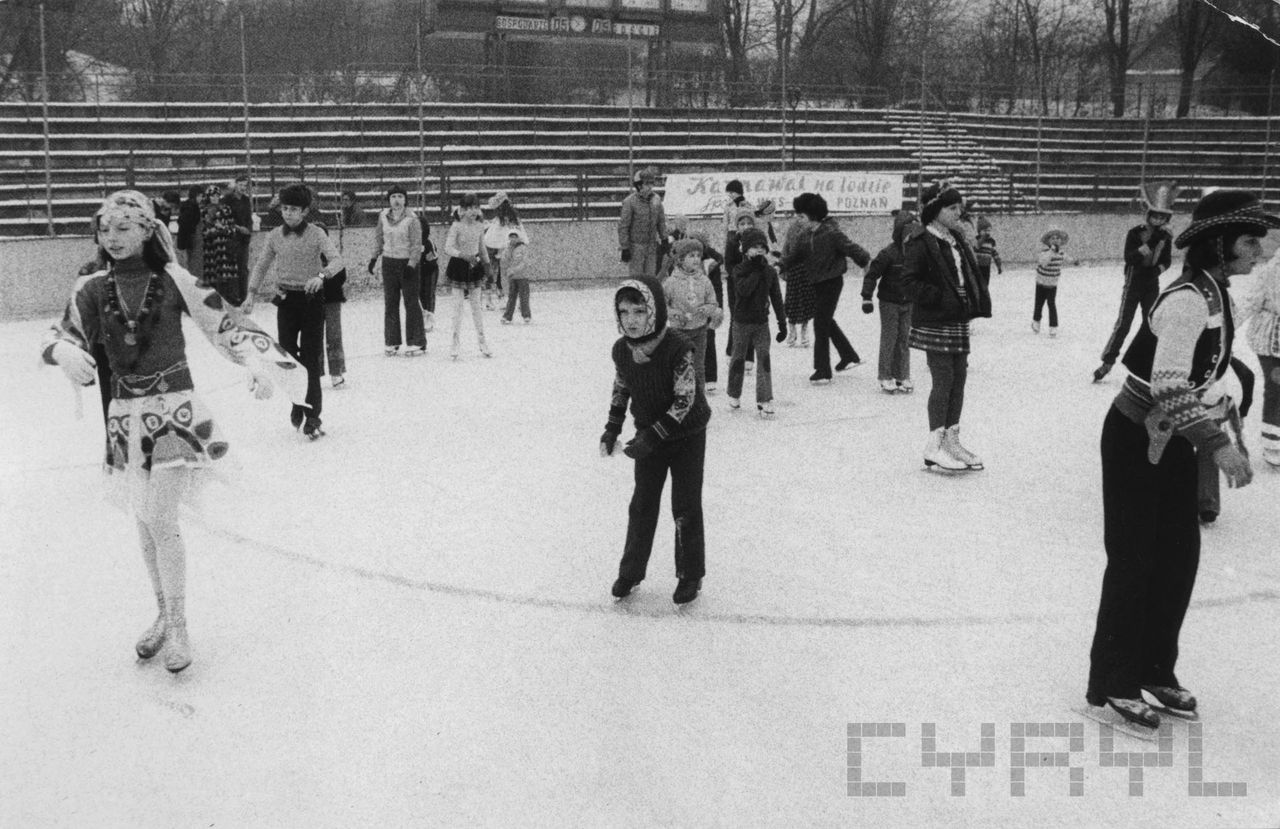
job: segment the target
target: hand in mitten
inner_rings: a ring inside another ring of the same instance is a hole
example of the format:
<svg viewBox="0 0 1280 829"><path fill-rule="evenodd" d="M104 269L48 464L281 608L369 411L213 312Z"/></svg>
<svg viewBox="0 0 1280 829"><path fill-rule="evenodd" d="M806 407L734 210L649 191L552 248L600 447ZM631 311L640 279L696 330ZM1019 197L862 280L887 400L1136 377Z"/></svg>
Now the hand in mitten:
<svg viewBox="0 0 1280 829"><path fill-rule="evenodd" d="M620 261L624 263L629 263L631 259L631 252L629 248L625 248L620 250Z"/></svg>
<svg viewBox="0 0 1280 829"><path fill-rule="evenodd" d="M785 341L787 337L787 333L785 329L780 327L775 337L775 342L781 343Z"/></svg>
<svg viewBox="0 0 1280 829"><path fill-rule="evenodd" d="M51 353L54 360L73 383L80 386L92 385L96 376L96 362L89 353L67 342L59 341L53 347Z"/></svg>
<svg viewBox="0 0 1280 829"><path fill-rule="evenodd" d="M660 439L651 427L640 432L624 446L624 454L633 459L642 459L650 455L658 446Z"/></svg>
<svg viewBox="0 0 1280 829"><path fill-rule="evenodd" d="M375 271L374 271L377 260L378 257L375 256L369 260L367 267L367 272L371 275L373 275Z"/></svg>
<svg viewBox="0 0 1280 829"><path fill-rule="evenodd" d="M613 454L618 436L618 432L610 430L606 430L601 436L600 441L600 453L602 457L609 456Z"/></svg>
<svg viewBox="0 0 1280 829"><path fill-rule="evenodd" d="M861 305L861 309L864 314L871 314L874 310L874 303L870 300L863 300Z"/></svg>

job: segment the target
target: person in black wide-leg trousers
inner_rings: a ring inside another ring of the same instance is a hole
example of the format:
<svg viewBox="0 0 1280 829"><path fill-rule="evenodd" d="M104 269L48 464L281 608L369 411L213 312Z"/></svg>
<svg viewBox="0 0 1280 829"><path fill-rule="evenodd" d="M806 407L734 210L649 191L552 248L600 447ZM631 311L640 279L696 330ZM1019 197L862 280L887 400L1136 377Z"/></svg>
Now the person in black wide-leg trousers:
<svg viewBox="0 0 1280 829"><path fill-rule="evenodd" d="M1106 697L1139 698L1141 685L1180 686L1174 674L1180 630L1191 598L1199 563L1200 539L1197 510L1198 467L1194 446L1182 436L1171 437L1158 464L1149 463L1147 426L1134 422L1113 406L1105 419L1101 441L1104 513L1104 541L1107 557L1093 645L1087 695L1094 701Z"/></svg>

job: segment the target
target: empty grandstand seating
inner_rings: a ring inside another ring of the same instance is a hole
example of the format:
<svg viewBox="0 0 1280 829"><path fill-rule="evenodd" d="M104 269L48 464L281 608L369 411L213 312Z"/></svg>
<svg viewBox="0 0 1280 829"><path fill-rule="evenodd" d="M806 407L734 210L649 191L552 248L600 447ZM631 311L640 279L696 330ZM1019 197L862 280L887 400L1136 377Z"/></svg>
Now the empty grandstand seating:
<svg viewBox="0 0 1280 829"><path fill-rule="evenodd" d="M461 192L506 190L527 216L589 219L615 215L630 166L656 165L661 173L742 170L815 169L901 173L911 195L918 179L949 178L989 211L1129 209L1142 179L1173 178L1193 189L1210 185L1262 188L1266 119L1228 118L1181 120L1043 119L996 115L898 111L803 109L789 113L784 127L777 111L712 109L686 110L635 109L633 122L620 107L429 104L251 104L247 110L239 103L58 103L50 104L48 185L52 192L52 223L56 233L85 231L90 213L105 193L130 184L152 193L228 179L251 159L261 208L273 187L301 177L317 189L323 209L334 209L339 190L353 189L366 205L379 205L388 182L403 182L431 215L440 216ZM47 230L45 149L40 105L0 102L0 235L41 235Z"/></svg>

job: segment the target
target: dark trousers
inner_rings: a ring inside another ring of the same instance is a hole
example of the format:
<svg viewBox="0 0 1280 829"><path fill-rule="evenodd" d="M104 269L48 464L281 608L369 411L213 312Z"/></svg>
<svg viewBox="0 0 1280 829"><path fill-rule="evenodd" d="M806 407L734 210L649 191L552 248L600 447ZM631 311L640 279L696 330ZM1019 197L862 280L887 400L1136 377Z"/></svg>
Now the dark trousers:
<svg viewBox="0 0 1280 829"><path fill-rule="evenodd" d="M743 388L747 354L753 349L756 353L756 400L758 404L773 401L771 380L770 335L768 323L752 323L734 322L731 329L735 340L735 350L730 362L727 393L729 397L736 399L740 398Z"/></svg>
<svg viewBox="0 0 1280 829"><path fill-rule="evenodd" d="M310 295L301 290L285 292L277 307L278 343L307 370L308 382L305 400L310 412L296 404L292 407L294 412L319 419L322 408L322 397L320 379L323 371L325 314L322 290Z"/></svg>
<svg viewBox="0 0 1280 829"><path fill-rule="evenodd" d="M518 299L520 312L523 319L529 320L531 316L529 297L529 279L510 279L507 303L503 318L509 321L513 318Z"/></svg>
<svg viewBox="0 0 1280 829"><path fill-rule="evenodd" d="M958 425L962 414L967 374L967 354L956 354L928 351L925 356L931 377L931 387L927 407L930 431Z"/></svg>
<svg viewBox="0 0 1280 829"><path fill-rule="evenodd" d="M715 331L709 327L706 330L705 365L705 381L708 383L714 383L718 382L718 359L716 351Z"/></svg>
<svg viewBox="0 0 1280 829"><path fill-rule="evenodd" d="M420 283L419 302L423 311L434 315L436 304L436 298L440 273L437 261L423 261L419 269Z"/></svg>
<svg viewBox="0 0 1280 829"><path fill-rule="evenodd" d="M399 307L403 301L405 312L405 343L412 347L426 347L423 315L419 299L420 285L416 269L409 267L408 260L384 257L382 259L382 269L384 293L384 345L389 347L402 345Z"/></svg>
<svg viewBox="0 0 1280 829"><path fill-rule="evenodd" d="M1264 425L1272 427L1280 427L1280 358L1268 355L1257 355L1262 371L1263 379L1262 421Z"/></svg>
<svg viewBox="0 0 1280 829"><path fill-rule="evenodd" d="M1049 326L1055 329L1058 325L1058 317L1056 303L1057 286L1047 286L1037 283L1035 289L1035 296L1033 316L1033 320L1039 322L1042 318L1043 307L1047 304L1049 313Z"/></svg>
<svg viewBox="0 0 1280 829"><path fill-rule="evenodd" d="M1104 420L1101 441L1104 540L1107 558L1091 654L1088 694L1096 705L1104 696L1136 698L1142 684L1179 685L1174 673L1179 634L1194 586L1200 551L1200 534L1197 511L1197 456L1191 443L1179 436L1170 439L1158 464L1148 462L1148 437L1145 425L1133 422L1113 406Z"/></svg>
<svg viewBox="0 0 1280 829"><path fill-rule="evenodd" d="M731 313L729 320L728 331L726 339L726 356L732 358L734 351L734 328L733 317ZM755 349L753 343L748 343L745 358L746 362L755 363Z"/></svg>
<svg viewBox="0 0 1280 829"><path fill-rule="evenodd" d="M1144 320L1148 317L1159 294L1159 278L1144 276L1136 279L1131 273L1126 273L1119 314L1102 352L1102 362L1110 364L1114 364L1127 337L1137 309L1141 307Z"/></svg>
<svg viewBox="0 0 1280 829"><path fill-rule="evenodd" d="M1198 478L1197 499L1198 511L1203 512L1211 512L1216 515L1221 512L1220 477L1220 472L1211 452L1197 452Z"/></svg>
<svg viewBox="0 0 1280 829"><path fill-rule="evenodd" d="M619 568L619 577L638 582L645 577L661 506L661 497L668 471L672 480L671 506L675 527L675 562L677 578L699 579L705 575L705 546L702 501L706 429L684 438L661 443L653 453L635 461L635 487L629 509L629 520L624 552Z"/></svg>
<svg viewBox="0 0 1280 829"><path fill-rule="evenodd" d="M834 319L835 313L844 282L843 276L815 283L814 341L813 362L815 373L829 379L832 375L830 356L830 346L834 344L841 361L859 362L860 358L839 326Z"/></svg>

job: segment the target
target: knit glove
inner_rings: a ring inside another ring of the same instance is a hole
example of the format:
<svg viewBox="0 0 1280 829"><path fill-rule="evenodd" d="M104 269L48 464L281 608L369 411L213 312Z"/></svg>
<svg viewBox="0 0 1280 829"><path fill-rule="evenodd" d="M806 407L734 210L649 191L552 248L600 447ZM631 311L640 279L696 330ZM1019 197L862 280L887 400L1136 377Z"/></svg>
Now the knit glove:
<svg viewBox="0 0 1280 829"><path fill-rule="evenodd" d="M65 341L59 341L52 346L51 355L67 377L75 384L79 386L88 386L94 383L96 376L96 362L89 353Z"/></svg>
<svg viewBox="0 0 1280 829"><path fill-rule="evenodd" d="M609 456L613 454L619 434L618 432L610 429L606 429L600 439L600 453L602 457Z"/></svg>
<svg viewBox="0 0 1280 829"><path fill-rule="evenodd" d="M625 248L620 250L620 261L624 263L629 263L631 259L631 252L629 248Z"/></svg>
<svg viewBox="0 0 1280 829"><path fill-rule="evenodd" d="M373 275L375 271L374 271L377 260L378 257L375 256L369 260L367 268L367 272L371 275Z"/></svg>
<svg viewBox="0 0 1280 829"><path fill-rule="evenodd" d="M650 456L662 441L652 426L637 433L635 437L625 445L623 451L627 457L638 460Z"/></svg>
<svg viewBox="0 0 1280 829"><path fill-rule="evenodd" d="M864 314L869 314L873 313L874 309L874 303L869 299L864 299L861 305L861 309Z"/></svg>
<svg viewBox="0 0 1280 829"><path fill-rule="evenodd" d="M785 341L787 337L787 332L784 324L780 323L778 332L775 336L775 342L781 343Z"/></svg>

